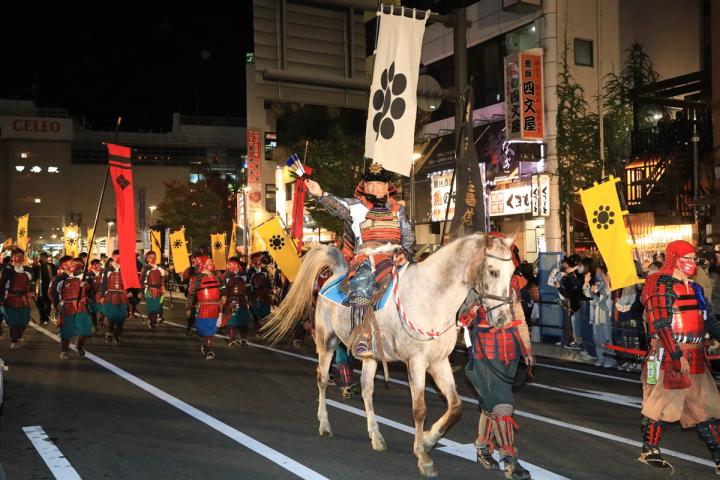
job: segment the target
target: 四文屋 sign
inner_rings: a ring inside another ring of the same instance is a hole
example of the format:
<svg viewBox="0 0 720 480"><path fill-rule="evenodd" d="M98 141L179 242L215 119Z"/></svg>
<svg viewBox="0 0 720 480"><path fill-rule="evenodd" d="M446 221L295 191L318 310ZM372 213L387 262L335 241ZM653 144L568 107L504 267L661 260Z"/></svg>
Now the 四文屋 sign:
<svg viewBox="0 0 720 480"><path fill-rule="evenodd" d="M505 115L508 140L544 140L543 65L542 49L532 49L505 57L504 65L505 79Z"/></svg>

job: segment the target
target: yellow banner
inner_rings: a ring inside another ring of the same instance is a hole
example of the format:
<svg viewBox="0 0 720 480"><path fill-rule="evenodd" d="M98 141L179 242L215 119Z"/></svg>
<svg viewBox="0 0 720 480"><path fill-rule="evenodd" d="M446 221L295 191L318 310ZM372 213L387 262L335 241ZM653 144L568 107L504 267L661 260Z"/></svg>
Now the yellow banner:
<svg viewBox="0 0 720 480"><path fill-rule="evenodd" d="M91 228L87 228L86 237L86 246L88 253L91 258L93 257L92 251L94 246L90 245L91 241L93 238L93 229Z"/></svg>
<svg viewBox="0 0 720 480"><path fill-rule="evenodd" d="M269 253L290 282L294 282L301 264L301 260L297 253L295 245L286 231L283 227L280 221L280 217L277 216L259 226L254 231L255 235L259 236L267 247Z"/></svg>
<svg viewBox="0 0 720 480"><path fill-rule="evenodd" d="M232 228L230 238L230 242L228 248L227 256L229 260L229 258L237 255L237 243L236 238L237 224L234 219L232 222Z"/></svg>
<svg viewBox="0 0 720 480"><path fill-rule="evenodd" d="M189 257L184 233L185 231L184 226L178 230L170 233L169 239L171 252L175 270L178 274L182 276L182 274L190 265Z"/></svg>
<svg viewBox="0 0 720 480"><path fill-rule="evenodd" d="M605 181L580 191L581 201L586 213L591 233L607 267L612 290L619 289L642 282L638 277L623 217L629 213L621 208L616 185L620 180L612 176Z"/></svg>
<svg viewBox="0 0 720 480"><path fill-rule="evenodd" d="M28 232L29 214L26 214L18 218L17 233L17 247L25 251L26 251L28 246Z"/></svg>
<svg viewBox="0 0 720 480"><path fill-rule="evenodd" d="M158 263L162 262L163 253L163 249L161 245L161 233L159 230L155 230L149 229L148 233L150 238L151 250L156 253Z"/></svg>
<svg viewBox="0 0 720 480"><path fill-rule="evenodd" d="M69 225L64 227L64 244L65 254L73 257L74 258L78 257L80 251L79 246L81 240L80 229L78 226L73 225Z"/></svg>
<svg viewBox="0 0 720 480"><path fill-rule="evenodd" d="M220 270L224 270L226 267L226 233L217 233L215 234L211 234L211 240L212 258L216 269Z"/></svg>

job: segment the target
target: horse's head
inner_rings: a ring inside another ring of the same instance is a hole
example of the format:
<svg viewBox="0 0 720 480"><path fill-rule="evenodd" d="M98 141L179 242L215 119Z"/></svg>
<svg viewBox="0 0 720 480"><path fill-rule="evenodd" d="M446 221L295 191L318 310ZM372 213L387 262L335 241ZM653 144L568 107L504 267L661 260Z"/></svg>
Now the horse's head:
<svg viewBox="0 0 720 480"><path fill-rule="evenodd" d="M511 247L515 239L515 234L508 236L498 236L484 235L484 240L479 243L481 247L469 265L468 278L471 285L480 295L481 301L486 310L488 321L495 326L501 324L513 317L510 307L512 303L511 288L511 281L515 268Z"/></svg>

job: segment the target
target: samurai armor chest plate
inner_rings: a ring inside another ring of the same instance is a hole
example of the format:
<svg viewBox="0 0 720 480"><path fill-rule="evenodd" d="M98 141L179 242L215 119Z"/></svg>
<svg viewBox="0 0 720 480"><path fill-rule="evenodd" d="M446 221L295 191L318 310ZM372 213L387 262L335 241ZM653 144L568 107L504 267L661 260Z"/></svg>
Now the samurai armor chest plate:
<svg viewBox="0 0 720 480"><path fill-rule="evenodd" d="M401 240L401 234L400 221L397 213L391 211L385 208L373 208L366 214L365 219L360 225L361 236L363 243L399 244Z"/></svg>

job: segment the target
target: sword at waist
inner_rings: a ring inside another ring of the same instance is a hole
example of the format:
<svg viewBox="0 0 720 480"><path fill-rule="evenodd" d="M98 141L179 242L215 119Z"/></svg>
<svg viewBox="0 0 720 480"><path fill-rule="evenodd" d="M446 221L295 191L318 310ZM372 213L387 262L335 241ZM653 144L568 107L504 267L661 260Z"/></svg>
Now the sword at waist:
<svg viewBox="0 0 720 480"><path fill-rule="evenodd" d="M383 253L393 253L399 250L402 250L402 246L398 244L392 244L388 243L377 246L379 245L374 245L359 249L355 254L363 254L368 256Z"/></svg>

